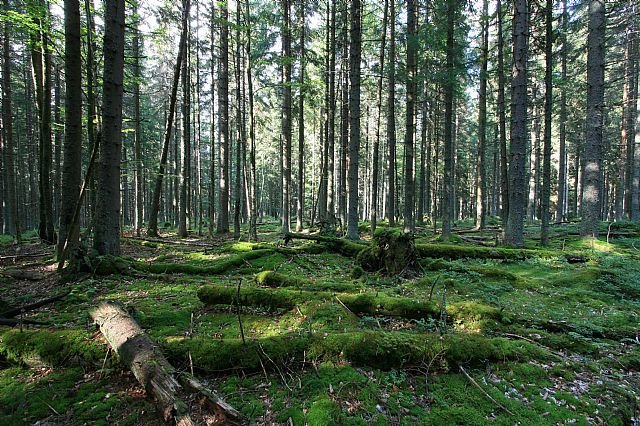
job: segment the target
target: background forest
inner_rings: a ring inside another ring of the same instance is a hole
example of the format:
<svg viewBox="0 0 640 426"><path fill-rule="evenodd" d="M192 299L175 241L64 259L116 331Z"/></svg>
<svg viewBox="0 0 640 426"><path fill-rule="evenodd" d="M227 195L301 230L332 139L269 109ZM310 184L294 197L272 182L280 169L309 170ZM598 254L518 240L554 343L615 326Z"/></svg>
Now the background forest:
<svg viewBox="0 0 640 426"><path fill-rule="evenodd" d="M179 235L234 231L239 236L241 223L253 224L265 217L281 219L284 231L319 225L358 238L357 221L402 223L408 232L421 225L441 229L445 239L458 221L473 221L479 229L503 219L505 243L523 245L522 223L541 222L545 242L550 224L584 217L583 235L593 235L597 220L637 220L640 216L639 185L640 153L635 149L638 89L637 6L633 1L603 2L414 2L199 2L127 2L125 6L124 63L121 143L107 139L105 146L114 145L110 185L100 170L107 161L98 151L94 167L91 154L105 137L103 117L105 112L104 6L87 1L65 17L62 3L44 1L4 2L2 230L15 236L36 228L42 241L56 242L55 228L63 248L82 184L86 180L78 220L83 229L103 226L94 214L103 188L121 193L106 204L123 229L157 235L159 227L177 227ZM247 227L255 239L255 225Z"/></svg>

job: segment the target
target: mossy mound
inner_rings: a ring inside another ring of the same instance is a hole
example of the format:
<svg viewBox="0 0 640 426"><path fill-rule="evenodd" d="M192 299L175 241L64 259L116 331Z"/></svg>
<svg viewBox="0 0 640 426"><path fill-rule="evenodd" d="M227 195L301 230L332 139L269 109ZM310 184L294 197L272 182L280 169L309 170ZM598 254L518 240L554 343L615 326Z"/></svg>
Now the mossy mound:
<svg viewBox="0 0 640 426"><path fill-rule="evenodd" d="M256 282L261 286L277 288L278 287L299 287L305 284L302 280L276 272L272 271L264 271L256 274Z"/></svg>
<svg viewBox="0 0 640 426"><path fill-rule="evenodd" d="M339 363L348 362L355 366L371 367L386 370L428 363L436 357L442 357L445 369L460 365L481 365L486 361L500 362L515 360L545 359L549 355L544 349L524 341L515 341L502 338L490 338L477 335L465 334L441 336L433 333L423 334L396 332L351 332L347 333L317 333L312 335L272 337L243 342L239 339L214 340L204 336L191 338L170 338L163 343L171 356L184 361L190 353L195 366L206 371L219 371L229 369L256 371L266 368L272 370L283 363L290 365L309 359Z"/></svg>
<svg viewBox="0 0 640 426"><path fill-rule="evenodd" d="M357 257L357 262L365 271L374 272L380 271L388 275L396 276L410 274L416 266L417 259L414 241L414 236L396 229L387 228L376 231L375 235L369 248L360 252Z"/></svg>
<svg viewBox="0 0 640 426"><path fill-rule="evenodd" d="M7 330L0 333L0 354L10 362L21 363L31 366L64 366L72 364L91 364L98 365L104 356L104 348L91 339L87 333L80 331L69 331L27 330L23 331L15 330Z"/></svg>
<svg viewBox="0 0 640 426"><path fill-rule="evenodd" d="M248 261L253 260L273 254L276 251L272 249L258 249L234 254L218 261L212 261L212 265L197 265L186 263L147 263L135 261L131 266L140 271L161 274L179 274L177 273L196 275L211 275L222 274L232 269L243 265Z"/></svg>

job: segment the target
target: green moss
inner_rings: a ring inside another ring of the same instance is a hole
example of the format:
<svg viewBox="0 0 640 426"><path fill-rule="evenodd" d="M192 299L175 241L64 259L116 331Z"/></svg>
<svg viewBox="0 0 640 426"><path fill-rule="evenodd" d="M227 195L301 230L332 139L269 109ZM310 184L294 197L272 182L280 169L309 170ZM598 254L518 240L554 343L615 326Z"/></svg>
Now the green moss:
<svg viewBox="0 0 640 426"><path fill-rule="evenodd" d="M299 302L303 300L298 292L282 289L274 290L276 289L248 288L241 288L239 301L244 306L262 306L274 309L278 308L291 309ZM198 297L203 303L213 305L236 305L238 300L237 293L237 288L233 287L213 286L203 286L198 289Z"/></svg>
<svg viewBox="0 0 640 426"><path fill-rule="evenodd" d="M293 277L282 274L272 271L262 271L256 275L256 281L259 285L269 287L299 287L303 285L303 281Z"/></svg>
<svg viewBox="0 0 640 426"><path fill-rule="evenodd" d="M307 413L307 424L310 426L329 426L337 424L341 410L339 406L333 401L326 397L323 397L313 402L310 407Z"/></svg>
<svg viewBox="0 0 640 426"><path fill-rule="evenodd" d="M503 317L501 309L474 301L465 301L463 302L458 302L447 305L447 313L455 319L466 321L475 321L491 319L491 320L502 321Z"/></svg>
<svg viewBox="0 0 640 426"><path fill-rule="evenodd" d="M7 360L34 366L44 365L49 366L56 366L83 363L98 363L104 356L104 349L91 339L87 333L80 331L66 331L28 330L21 332L17 330L6 330L0 334L0 352Z"/></svg>
<svg viewBox="0 0 640 426"><path fill-rule="evenodd" d="M268 249L255 250L242 252L229 256L218 261L212 262L212 265L206 266L197 265L186 263L154 263L134 262L133 267L138 270L158 274L174 274L178 273L200 275L213 275L225 273L233 268L243 265L249 260L253 260L273 254L275 251Z"/></svg>

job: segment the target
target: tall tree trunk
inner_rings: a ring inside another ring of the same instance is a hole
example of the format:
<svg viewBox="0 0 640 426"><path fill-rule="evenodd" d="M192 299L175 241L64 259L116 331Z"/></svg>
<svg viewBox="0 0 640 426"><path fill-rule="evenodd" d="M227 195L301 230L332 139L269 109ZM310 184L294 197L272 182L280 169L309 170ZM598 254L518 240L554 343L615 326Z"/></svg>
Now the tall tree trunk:
<svg viewBox="0 0 640 426"><path fill-rule="evenodd" d="M210 180L209 189L209 224L208 231L209 237L213 237L214 227L214 223L216 223L216 185L215 162L217 148L216 147L216 128L215 124L216 114L215 110L216 102L216 65L217 61L216 50L215 26L216 18L216 8L217 0L212 0L210 8L210 46L211 58L210 62L211 88L210 114L211 118L210 129L210 159L209 176Z"/></svg>
<svg viewBox="0 0 640 426"><path fill-rule="evenodd" d="M36 93L39 123L39 237L43 242L53 244L55 240L55 232L53 222L52 191L51 182L52 143L51 114L51 64L52 58L49 49L48 6L44 1L40 0L38 4L40 10L38 16L34 18L34 23L40 30L32 35L32 62Z"/></svg>
<svg viewBox="0 0 640 426"><path fill-rule="evenodd" d="M235 195L234 200L234 230L233 234L234 238L240 238L240 232L241 208L242 192L242 156L243 148L245 143L244 138L245 135L243 130L244 124L243 116L244 112L244 99L242 95L242 85L243 75L240 70L241 66L241 44L240 25L241 7L240 2L236 2L236 18L235 41L235 58L234 71L236 82L235 86L236 96L236 142L236 151L235 174L234 191Z"/></svg>
<svg viewBox="0 0 640 426"><path fill-rule="evenodd" d="M251 28L249 27L247 31L245 47L246 49L247 67L246 69L247 79L249 118L249 131L250 167L249 186L250 184L249 197L250 201L249 222L249 237L250 241L257 241L257 192L256 157L255 127L254 106L254 96L252 75L251 38ZM246 25L251 25L250 4L249 0L246 0L245 7L245 19Z"/></svg>
<svg viewBox="0 0 640 426"><path fill-rule="evenodd" d="M178 226L177 233L178 237L184 238L188 236L188 229L187 218L189 215L189 204L188 200L190 192L191 168L191 85L190 73L191 71L190 62L190 25L188 22L187 29L187 35L185 41L185 46L184 59L182 63L182 132L180 152L181 168L179 175L180 180L178 214ZM191 16L187 15L187 21L189 22Z"/></svg>
<svg viewBox="0 0 640 426"><path fill-rule="evenodd" d="M526 196L525 190L527 142L527 71L528 49L528 0L516 0L514 4L514 16L512 33L513 43L513 61L511 93L511 140L509 170L509 215L504 231L504 241L509 245L520 247L524 245L524 224Z"/></svg>
<svg viewBox="0 0 640 426"><path fill-rule="evenodd" d="M55 138L54 153L54 167L53 190L54 197L53 201L54 205L54 220L58 223L61 205L60 194L61 193L62 161L63 125L62 120L62 108L60 103L61 95L61 86L60 71L58 65L56 65L55 73L54 94L55 99L54 104L54 123L55 129L54 134ZM2 227L0 225L0 233ZM0 217L3 215L0 212Z"/></svg>
<svg viewBox="0 0 640 426"><path fill-rule="evenodd" d="M361 108L360 104L361 76L360 72L362 27L361 16L361 4L360 0L351 0L350 17L351 22L350 35L350 64L349 105L350 129L347 189L348 194L347 237L354 240L359 239L358 222L358 211L359 197L358 191L359 187L358 183L360 136L360 112Z"/></svg>
<svg viewBox="0 0 640 426"><path fill-rule="evenodd" d="M93 4L93 0L85 0L84 4L86 17L86 31L87 35L86 52L87 57L86 61L88 65L86 68L87 106L86 111L87 121L88 148L92 153L95 145L99 144L98 127L98 123L99 119L95 94L97 85L97 67L95 57L95 53L97 49L95 38L96 33L95 29L94 12L95 8ZM96 199L95 180L93 173L88 176L88 185L90 190L89 205L91 218L95 212Z"/></svg>
<svg viewBox="0 0 640 426"><path fill-rule="evenodd" d="M348 39L349 35L349 16L346 2L345 1L341 18L342 23L341 46L342 53L340 71L340 120L339 151L340 149L339 165L336 178L337 205L338 215L340 222L341 230L344 234L348 219L347 214L347 154L349 147L350 118L349 91L349 52L350 44Z"/></svg>
<svg viewBox="0 0 640 426"><path fill-rule="evenodd" d="M220 140L219 147L219 177L218 186L219 190L217 224L217 233L229 233L229 186L230 169L229 158L229 104L228 100L229 92L229 66L228 62L229 50L229 26L228 21L229 17L228 4L225 2L220 3L220 45L218 89L218 109Z"/></svg>
<svg viewBox="0 0 640 426"><path fill-rule="evenodd" d="M423 97L422 102L420 131L421 129L420 148L420 167L418 195L416 219L417 225L424 225L425 202L429 199L429 195L425 194L428 176L426 174L427 165L430 160L430 146L428 149L428 141L427 137L428 131L428 118L427 95L428 90L426 84L424 84Z"/></svg>
<svg viewBox="0 0 640 426"><path fill-rule="evenodd" d="M450 238L451 234L452 222L454 214L454 176L455 172L454 165L455 150L453 137L454 115L455 68L454 59L454 48L455 10L456 6L453 1L448 1L447 6L446 66L447 74L444 95L445 108L444 137L444 172L443 183L444 194L442 204L442 237L446 240Z"/></svg>
<svg viewBox="0 0 640 426"><path fill-rule="evenodd" d="M479 107L478 130L478 150L476 180L476 227L483 230L486 226L486 213L487 209L486 198L486 149L487 115L487 85L489 24L488 7L488 0L483 0L482 25L480 68Z"/></svg>
<svg viewBox="0 0 640 426"><path fill-rule="evenodd" d="M190 0L183 0L183 6L182 29L174 72L169 101L169 109L166 120L166 125L158 173L156 177L149 217L149 222L147 232L149 236L158 237L158 217L160 205L160 200L169 151L175 114L178 87L180 82L180 74L182 67L182 63L185 59L186 40L188 31L188 20L190 5Z"/></svg>
<svg viewBox="0 0 640 426"><path fill-rule="evenodd" d="M304 209L305 196L304 192L305 186L304 159L304 138L305 132L304 109L305 94L306 90L305 85L305 69L306 65L305 50L305 42L306 24L305 20L306 14L306 0L301 0L300 9L300 77L300 86L298 118L298 181L297 212L296 231L301 232L303 227Z"/></svg>
<svg viewBox="0 0 640 426"><path fill-rule="evenodd" d="M633 93L632 99L636 102L631 103L631 125L629 129L629 143L634 147L633 152L633 161L631 177L630 200L630 218L636 222L640 221L640 147L636 146L640 139L640 94L639 90L640 82L640 48L637 36L633 44L633 56L636 60L634 67L635 71ZM639 24L634 24L633 28L637 30ZM638 6L636 5L633 10L638 12ZM635 116L636 121L634 126L633 120Z"/></svg>
<svg viewBox="0 0 640 426"><path fill-rule="evenodd" d="M134 5L134 14L136 21L134 31L134 119L135 123L134 146L135 178L135 210L134 225L136 236L140 237L144 219L143 165L142 148L142 121L140 103L140 86L142 78L140 58L142 47L142 42L139 27L140 17L138 14L139 0L135 0Z"/></svg>
<svg viewBox="0 0 640 426"><path fill-rule="evenodd" d="M125 3L117 0L106 0L105 5L105 23L104 52L102 140L100 146L100 160L97 177L99 183L96 200L94 247L99 255L120 255L120 190L119 186L120 174L123 85L124 53Z"/></svg>
<svg viewBox="0 0 640 426"><path fill-rule="evenodd" d="M404 156L405 160L404 171L404 232L411 232L415 231L415 219L414 215L415 207L415 187L414 166L415 134L415 123L417 96L417 84L416 80L417 68L417 51L418 47L417 28L417 6L415 0L407 0L407 79L406 88L407 92L406 115L406 120L404 140Z"/></svg>
<svg viewBox="0 0 640 426"><path fill-rule="evenodd" d="M82 139L82 70L80 22L80 6L78 0L65 0L65 82L66 86L65 95L65 134L64 138L60 217L57 250L57 258L61 258L65 245L72 249L78 244L77 235L69 233L75 210L77 200L80 193L81 175Z"/></svg>
<svg viewBox="0 0 640 426"><path fill-rule="evenodd" d="M281 216L282 224L282 233L290 233L291 179L291 155L292 135L291 76L292 72L291 31L291 18L290 16L291 8L289 0L282 0L283 15L282 44L283 42L282 85L282 120L281 124L282 142L282 150L281 154L282 168L282 212Z"/></svg>
<svg viewBox="0 0 640 426"><path fill-rule="evenodd" d="M372 205L370 217L371 231L371 235L374 235L377 225L378 196L379 178L380 135L382 108L382 93L385 65L385 54L387 26L389 10L389 0L385 0L382 25L382 36L379 57L379 75L377 89L377 107L376 132L374 144L373 148L371 198L372 198Z"/></svg>
<svg viewBox="0 0 640 426"><path fill-rule="evenodd" d="M561 94L560 101L559 132L559 159L558 182L558 199L556 211L556 221L560 222L565 219L567 212L567 186L568 174L566 140L566 132L567 110L566 84L561 84L560 89ZM562 14L562 34L561 71L561 81L567 82L567 66L568 44L567 38L568 26L567 0L562 0L563 9Z"/></svg>
<svg viewBox="0 0 640 426"><path fill-rule="evenodd" d="M587 71L587 107L586 132L583 167L584 190L582 200L582 218L581 235L598 237L598 227L601 217L603 169L603 124L604 102L604 70L606 21L605 4L603 0L589 0L589 13Z"/></svg>
<svg viewBox="0 0 640 426"><path fill-rule="evenodd" d="M388 80L387 114L386 121L387 143L387 170L388 182L387 186L386 215L390 226L395 226L395 219L396 215L395 208L396 200L395 196L396 162L396 139L395 116L395 62L396 58L395 51L395 23L396 19L395 8L395 0L389 0L389 64L387 82Z"/></svg>
<svg viewBox="0 0 640 426"><path fill-rule="evenodd" d="M509 209L509 190L508 167L508 157L506 137L506 116L505 93L504 54L503 17L502 4L501 0L497 0L497 21L498 25L497 34L498 65L497 69L498 79L498 94L497 101L499 129L500 162L501 188L501 216L503 229L508 221Z"/></svg>
<svg viewBox="0 0 640 426"><path fill-rule="evenodd" d="M549 241L550 205L551 179L551 158L552 142L551 138L552 128L552 103L553 99L552 95L553 85L552 79L553 73L553 0L547 0L545 10L545 93L544 116L544 136L543 159L543 179L541 195L541 213L542 217L541 232L541 245L548 245Z"/></svg>

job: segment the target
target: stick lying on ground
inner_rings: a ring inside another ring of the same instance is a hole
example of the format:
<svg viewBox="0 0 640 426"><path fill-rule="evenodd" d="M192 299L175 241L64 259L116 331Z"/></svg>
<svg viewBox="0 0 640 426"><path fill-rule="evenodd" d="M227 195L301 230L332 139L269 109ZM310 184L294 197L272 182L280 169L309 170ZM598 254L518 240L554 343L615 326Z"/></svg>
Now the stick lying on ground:
<svg viewBox="0 0 640 426"><path fill-rule="evenodd" d="M100 328L101 332L124 364L131 370L138 381L147 391L155 397L157 405L166 421L173 419L177 425L183 426L195 425L190 415L188 406L179 396L190 394L179 384L175 370L168 362L159 349L143 331L137 323L123 310L117 306L102 302L98 307L91 311L90 315ZM217 416L221 417L225 424L244 424L241 414L226 403L220 397L209 391L203 392L204 387L194 379L190 379L202 388L196 390L213 408Z"/></svg>

